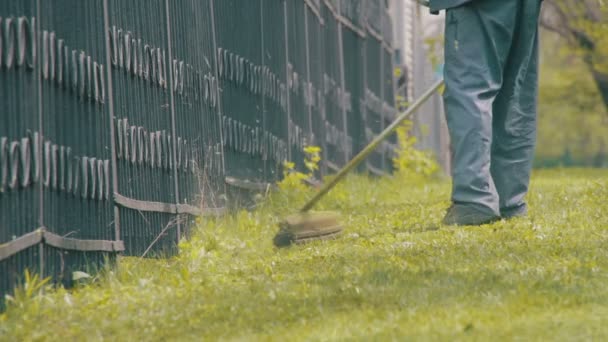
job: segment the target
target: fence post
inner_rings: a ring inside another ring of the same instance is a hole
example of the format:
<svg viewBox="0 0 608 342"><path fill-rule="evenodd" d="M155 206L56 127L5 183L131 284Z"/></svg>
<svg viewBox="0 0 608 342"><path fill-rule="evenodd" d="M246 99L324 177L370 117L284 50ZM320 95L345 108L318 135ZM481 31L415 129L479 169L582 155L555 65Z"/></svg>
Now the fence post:
<svg viewBox="0 0 608 342"><path fill-rule="evenodd" d="M177 155L177 142L176 119L175 110L174 87L175 80L174 69L172 66L173 56L169 6L169 0L165 0L165 19L167 39L168 55L169 81L169 87L170 109L171 116L172 148L172 157L175 195L175 203L180 205L179 186L178 178ZM176 241L178 244L181 236L181 224L180 220L176 220ZM177 213L178 217L181 214Z"/></svg>
<svg viewBox="0 0 608 342"><path fill-rule="evenodd" d="M285 47L286 51L285 56L285 84L286 88L287 116L287 127L285 127L286 131L287 155L289 161L292 161L292 155L290 142L291 140L289 126L289 122L291 122L291 91L289 87L289 80L291 76L289 74L290 55L289 46L289 18L287 6L287 0L283 0L284 26L284 31Z"/></svg>
<svg viewBox="0 0 608 342"><path fill-rule="evenodd" d="M306 3L304 5L304 23L305 43L306 47L305 51L306 61L306 82L307 90L311 89L310 86L311 82L310 67L310 44L309 37L308 14L309 10ZM308 101L307 107L308 115L308 135L309 141L312 141L313 132L312 119L312 110L313 110L311 101ZM311 94L308 95L311 96Z"/></svg>
<svg viewBox="0 0 608 342"><path fill-rule="evenodd" d="M341 97L339 100L342 113L342 128L344 133L343 137L344 137L343 145L344 143L344 165L347 163L350 157L348 153L349 148L347 148L348 140L348 114L346 110L345 97L346 92L345 77L344 55L343 32L342 33L343 28L342 21L336 18L337 24L338 53L339 69L341 89ZM338 0L336 11L338 16L342 16L342 10L341 8L342 2Z"/></svg>
<svg viewBox="0 0 608 342"><path fill-rule="evenodd" d="M362 38L362 64L363 92L361 95L360 103L362 119L362 129L363 145L367 145L367 135L366 131L368 126L368 106L367 102L368 82L368 63L367 59L368 43L368 35L366 35L365 38ZM361 9L364 13L362 16L362 29L365 31L368 24L367 19L367 5L365 1L366 0L362 0ZM369 169L369 158L367 158L364 166L366 171L370 170Z"/></svg>
<svg viewBox="0 0 608 342"><path fill-rule="evenodd" d="M106 60L105 67L106 71L108 95L107 96L107 102L108 121L110 132L110 142L111 158L110 162L112 183L112 196L110 196L113 203L113 193L118 192L118 183L117 162L115 141L114 118L115 120L113 93L112 70L110 50L110 34L108 0L103 0L104 32L106 54L105 55ZM115 236L114 240L120 240L121 233L120 228L120 218L118 205L114 204L114 220Z"/></svg>
<svg viewBox="0 0 608 342"><path fill-rule="evenodd" d="M209 0L211 16L211 23L213 42L212 44L213 48L213 63L214 75L219 85L219 75L218 65L217 42L217 38L215 18L214 0ZM221 94L218 87L214 87L211 91L215 91L217 100L217 111L219 126L220 144L221 150L222 148L221 159L222 164L221 166L222 170L225 170L225 164L223 139L222 120L222 102L220 96Z"/></svg>
<svg viewBox="0 0 608 342"><path fill-rule="evenodd" d="M40 138L37 146L33 147L41 151L43 146L44 138L43 112L42 95L42 73L37 71L37 90L38 122L38 127ZM39 207L38 218L39 222L38 227L44 227L44 183L41 176L38 182L38 203ZM40 0L36 0L36 18L38 18L38 24L35 28L36 35L34 39L36 40L38 46L40 46L41 31L40 27L41 23L41 17ZM38 247L39 259L39 270L41 279L45 277L45 271L44 244L40 243ZM36 65L36 70L42 70L42 58L37 58ZM37 162L41 167L43 158L41 153L37 153Z"/></svg>
<svg viewBox="0 0 608 342"><path fill-rule="evenodd" d="M266 66L265 51L265 43L264 34L265 36L264 27L264 15L263 0L259 0L260 6L260 17L261 47L260 51L261 59L261 65L263 70ZM263 90L261 98L261 108L262 106L261 115L261 123L263 131L268 131L266 112L266 95ZM263 161L263 178L267 178L268 164L268 160Z"/></svg>

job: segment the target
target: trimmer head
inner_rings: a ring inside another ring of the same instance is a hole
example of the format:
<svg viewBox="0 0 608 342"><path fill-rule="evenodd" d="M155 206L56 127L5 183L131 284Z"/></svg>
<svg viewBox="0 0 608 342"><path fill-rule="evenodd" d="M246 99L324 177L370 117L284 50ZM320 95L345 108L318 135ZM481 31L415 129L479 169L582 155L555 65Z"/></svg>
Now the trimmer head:
<svg viewBox="0 0 608 342"><path fill-rule="evenodd" d="M323 212L308 212L291 215L279 224L280 229L274 239L274 244L278 247L282 247L294 244L300 244L312 241L332 239L339 235L343 228L339 222L339 214L332 212L327 211Z"/></svg>
<svg viewBox="0 0 608 342"><path fill-rule="evenodd" d="M341 232L342 228L338 221L338 214L331 212L309 212L310 209L353 169L362 162L386 139L398 128L401 123L412 115L444 84L443 80L438 80L418 99L411 104L405 112L399 114L398 117L343 167L324 185L315 194L300 210L300 214L292 215L280 224L280 230L274 239L275 246L285 246L295 243L302 243L310 241L333 238Z"/></svg>

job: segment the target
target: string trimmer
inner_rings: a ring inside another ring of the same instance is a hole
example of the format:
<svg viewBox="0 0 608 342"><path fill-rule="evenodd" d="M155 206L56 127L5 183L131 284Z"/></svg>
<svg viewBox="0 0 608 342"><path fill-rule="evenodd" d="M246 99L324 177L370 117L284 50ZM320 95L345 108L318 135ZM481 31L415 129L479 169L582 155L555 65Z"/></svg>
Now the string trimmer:
<svg viewBox="0 0 608 342"><path fill-rule="evenodd" d="M403 121L410 117L423 104L443 85L443 80L439 80L433 85L403 113L400 113L398 117L368 145L350 161L332 178L300 209L299 213L290 216L280 223L280 229L274 239L275 246L285 246L295 243L302 243L317 240L330 239L335 237L341 232L343 228L339 221L339 213L329 211L319 212L311 212L310 209L352 170L362 162L377 148L379 144L393 133Z"/></svg>

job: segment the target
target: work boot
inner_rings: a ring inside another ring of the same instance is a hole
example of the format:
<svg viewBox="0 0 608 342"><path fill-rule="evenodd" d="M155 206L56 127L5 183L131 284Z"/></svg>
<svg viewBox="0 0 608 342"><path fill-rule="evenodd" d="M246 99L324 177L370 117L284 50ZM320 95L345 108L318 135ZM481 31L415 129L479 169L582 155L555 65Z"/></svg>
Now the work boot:
<svg viewBox="0 0 608 342"><path fill-rule="evenodd" d="M524 217L528 215L528 209L526 204L524 204L514 208L502 209L501 210L501 217L504 219L511 219L520 217Z"/></svg>
<svg viewBox="0 0 608 342"><path fill-rule="evenodd" d="M491 214L486 213L482 211L469 206L454 204L453 203L448 210L442 222L445 225L468 226L477 226L494 222L501 218Z"/></svg>

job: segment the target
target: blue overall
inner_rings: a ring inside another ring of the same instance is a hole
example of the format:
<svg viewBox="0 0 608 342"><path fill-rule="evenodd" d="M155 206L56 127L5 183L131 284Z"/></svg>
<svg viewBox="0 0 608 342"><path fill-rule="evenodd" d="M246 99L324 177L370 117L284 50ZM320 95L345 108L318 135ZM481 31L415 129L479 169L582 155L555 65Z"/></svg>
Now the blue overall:
<svg viewBox="0 0 608 342"><path fill-rule="evenodd" d="M456 205L472 208L487 215L497 217L517 216L526 212L525 196L528 190L536 140L538 71L538 22L542 0L430 0L431 11L446 9L445 46L445 64L444 75L446 87L444 94L446 117L451 140L452 158L452 202Z"/></svg>

